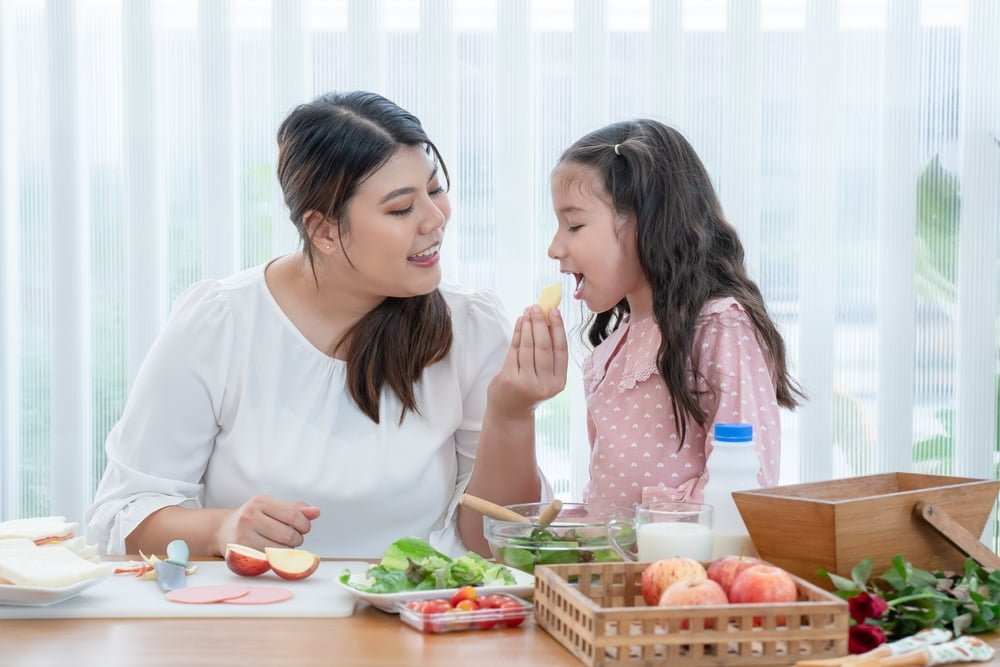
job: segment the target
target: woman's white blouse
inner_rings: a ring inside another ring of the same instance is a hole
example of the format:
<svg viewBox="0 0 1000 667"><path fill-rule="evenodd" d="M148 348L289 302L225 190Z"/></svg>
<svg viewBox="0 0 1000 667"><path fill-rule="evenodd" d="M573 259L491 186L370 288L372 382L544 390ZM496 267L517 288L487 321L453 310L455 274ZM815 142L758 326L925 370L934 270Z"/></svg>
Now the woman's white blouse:
<svg viewBox="0 0 1000 667"><path fill-rule="evenodd" d="M138 374L121 417L106 441L108 465L86 516L88 540L110 555L124 553L125 538L151 513L166 506L237 508L257 493L318 506L322 509L302 547L328 557L378 557L393 540L410 535L422 537L447 554L464 551L455 527L455 508L472 472L485 407L488 383L501 367L508 344L509 323L495 294L442 284L440 289L452 313L453 343L447 358L427 368L414 390L419 414L410 411L400 425L400 401L389 389L382 392L378 425L362 414L345 388L345 363L317 350L282 312L265 283L263 265L224 279L198 282L180 296L164 330L150 350Z"/></svg>

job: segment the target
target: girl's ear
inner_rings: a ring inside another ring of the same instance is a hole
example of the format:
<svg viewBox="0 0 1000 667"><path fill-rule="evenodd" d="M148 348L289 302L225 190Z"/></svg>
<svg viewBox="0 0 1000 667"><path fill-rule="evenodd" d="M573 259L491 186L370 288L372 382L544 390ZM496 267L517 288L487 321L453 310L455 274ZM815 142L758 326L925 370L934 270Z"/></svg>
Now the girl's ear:
<svg viewBox="0 0 1000 667"><path fill-rule="evenodd" d="M331 255L336 253L340 246L336 231L336 223L323 214L314 210L309 210L304 217L304 225L309 239L315 250L325 255Z"/></svg>

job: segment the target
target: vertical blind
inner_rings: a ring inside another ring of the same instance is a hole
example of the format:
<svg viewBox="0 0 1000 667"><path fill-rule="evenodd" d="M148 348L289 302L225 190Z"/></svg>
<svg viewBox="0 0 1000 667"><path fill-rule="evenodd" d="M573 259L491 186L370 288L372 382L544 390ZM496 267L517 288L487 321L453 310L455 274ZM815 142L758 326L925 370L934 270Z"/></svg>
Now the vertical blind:
<svg viewBox="0 0 1000 667"><path fill-rule="evenodd" d="M998 230L1000 214L1000 3L980 0L4 0L0 13L0 517L54 513L79 519L104 468L103 441L124 405L130 383L178 293L197 279L224 275L294 249L297 240L274 177L276 127L293 106L328 90L362 88L380 92L419 115L452 170L454 215L448 230L443 263L446 279L497 290L511 313L519 312L558 271L545 252L555 225L547 178L560 152L583 133L614 120L645 115L678 126L697 148L748 251L748 264L788 345L794 371L809 395L808 403L783 417L782 483L901 470L993 478L997 467L998 338ZM576 499L586 478L588 456L580 371L573 363L567 390L538 410L539 460L560 496ZM578 305L564 305L571 326L584 316ZM574 360L587 352L575 334Z"/></svg>

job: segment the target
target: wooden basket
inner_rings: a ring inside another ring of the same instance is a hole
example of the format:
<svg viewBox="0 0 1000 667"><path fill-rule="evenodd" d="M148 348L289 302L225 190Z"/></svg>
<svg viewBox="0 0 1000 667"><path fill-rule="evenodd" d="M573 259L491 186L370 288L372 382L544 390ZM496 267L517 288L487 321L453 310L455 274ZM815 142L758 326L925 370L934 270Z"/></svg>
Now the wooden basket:
<svg viewBox="0 0 1000 667"><path fill-rule="evenodd" d="M832 658L847 655L848 609L846 602L797 577L800 602L780 604L740 604L712 606L666 607L646 606L641 593L641 574L647 563L624 562L537 566L535 572L535 621L586 665L603 666L668 664L672 667L711 665L788 665L802 659Z"/></svg>
<svg viewBox="0 0 1000 667"><path fill-rule="evenodd" d="M915 566L924 569L960 570L966 555L961 547L978 541L996 499L1000 481L908 473L886 473L874 475L737 492L733 496L756 549L761 558L825 588L832 588L830 580L815 573L820 568L849 578L852 567L865 558L873 559L873 573L880 574L890 567L892 558L899 553ZM940 515L953 519L947 529L919 510L925 505L936 507Z"/></svg>

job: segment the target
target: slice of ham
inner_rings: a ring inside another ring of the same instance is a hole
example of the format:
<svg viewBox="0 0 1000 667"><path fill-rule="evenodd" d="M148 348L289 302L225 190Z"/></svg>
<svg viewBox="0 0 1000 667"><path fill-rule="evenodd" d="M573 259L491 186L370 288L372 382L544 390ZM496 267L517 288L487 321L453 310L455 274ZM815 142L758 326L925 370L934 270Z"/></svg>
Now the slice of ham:
<svg viewBox="0 0 1000 667"><path fill-rule="evenodd" d="M73 539L74 537L73 531L66 534L33 539L36 546L50 545L56 544Z"/></svg>
<svg viewBox="0 0 1000 667"><path fill-rule="evenodd" d="M294 593L286 589L265 587L253 587L247 595L236 598L224 600L223 602L229 604L241 604L245 605L258 604L268 604L282 602L292 598Z"/></svg>
<svg viewBox="0 0 1000 667"><path fill-rule="evenodd" d="M232 585L211 585L176 589L169 592L164 597L173 602L191 604L209 604L227 601L249 595L251 588L246 586Z"/></svg>
<svg viewBox="0 0 1000 667"><path fill-rule="evenodd" d="M115 575L124 574L129 574L138 576L145 572L153 569L152 567L142 562L136 561L129 561L120 564L115 567L114 572Z"/></svg>

